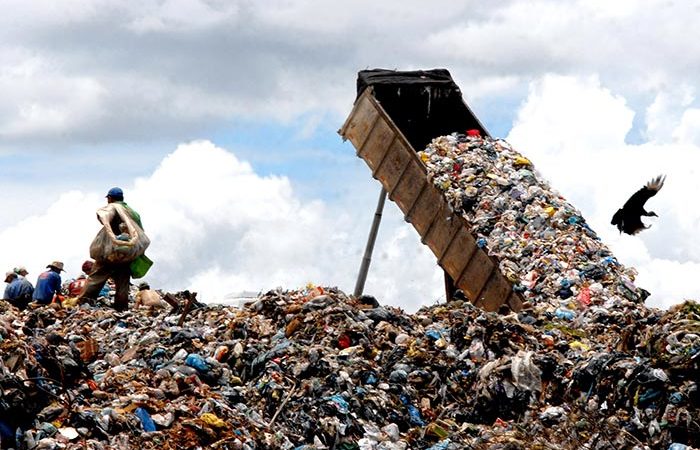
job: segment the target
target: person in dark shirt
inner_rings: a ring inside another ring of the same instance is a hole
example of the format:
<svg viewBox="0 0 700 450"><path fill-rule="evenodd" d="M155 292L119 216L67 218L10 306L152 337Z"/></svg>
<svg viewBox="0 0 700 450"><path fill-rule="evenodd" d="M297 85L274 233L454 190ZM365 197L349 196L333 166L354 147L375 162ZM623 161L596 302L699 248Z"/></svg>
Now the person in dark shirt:
<svg viewBox="0 0 700 450"><path fill-rule="evenodd" d="M14 272L21 278L25 278L28 274L27 268L23 266L19 266L14 268Z"/></svg>
<svg viewBox="0 0 700 450"><path fill-rule="evenodd" d="M8 301L9 297L9 291L10 287L14 281L16 281L18 277L16 273L12 272L7 272L4 281L7 285L4 292L3 299Z"/></svg>
<svg viewBox="0 0 700 450"><path fill-rule="evenodd" d="M54 295L60 295L61 281L60 272L62 272L64 266L62 262L58 261L55 261L47 266L48 270L39 275L32 299L39 304L49 304L53 301Z"/></svg>
<svg viewBox="0 0 700 450"><path fill-rule="evenodd" d="M5 281L8 285L5 290L3 298L19 309L25 309L28 303L31 301L34 289L31 283L22 276L18 276L16 272L8 272L6 275Z"/></svg>

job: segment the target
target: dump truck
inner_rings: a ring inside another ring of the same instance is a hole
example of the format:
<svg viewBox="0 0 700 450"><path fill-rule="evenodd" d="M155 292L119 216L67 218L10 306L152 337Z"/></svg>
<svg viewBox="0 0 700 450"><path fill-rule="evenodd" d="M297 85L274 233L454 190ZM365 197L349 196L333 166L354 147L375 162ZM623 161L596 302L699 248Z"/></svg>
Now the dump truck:
<svg viewBox="0 0 700 450"><path fill-rule="evenodd" d="M453 289L461 289L469 301L487 311L519 311L523 304L523 297L513 290L513 284L500 272L498 260L479 247L470 225L462 215L452 211L441 191L428 179L426 166L417 155L417 151L423 150L435 137L468 130L477 130L484 136L490 135L464 101L460 90L446 69L404 72L376 69L358 72L358 94L352 110L339 132L342 137L352 143L359 157L369 166L372 176L380 182L390 200L396 203L403 213L406 221L412 224L421 237L421 242L430 248L446 275L446 284ZM451 297L450 287L446 296Z"/></svg>

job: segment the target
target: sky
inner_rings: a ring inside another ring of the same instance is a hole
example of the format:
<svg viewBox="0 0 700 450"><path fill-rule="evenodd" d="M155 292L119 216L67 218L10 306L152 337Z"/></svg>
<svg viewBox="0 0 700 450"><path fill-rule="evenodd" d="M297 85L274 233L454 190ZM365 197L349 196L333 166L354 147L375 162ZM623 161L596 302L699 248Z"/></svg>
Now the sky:
<svg viewBox="0 0 700 450"><path fill-rule="evenodd" d="M691 31L700 20L700 5L676 1L433 1L303 1L145 0L137 3L109 0L5 1L0 24L0 190L4 194L0 226L0 269L26 265L32 280L54 259L66 262L65 278L77 276L99 225L94 215L109 187L122 186L128 203L140 213L152 244L146 254L156 262L146 278L156 289L197 291L203 301L216 302L233 293L302 288L311 282L352 293L380 188L365 164L337 133L353 106L357 71L374 68L406 70L448 68L468 104L492 135L503 138L532 160L541 175L583 212L588 222L623 263L638 269L637 284L653 293L646 304L662 308L700 296L700 241L694 238L700 222L698 167L700 160L700 46ZM394 204L387 201L365 290L381 302L410 310L444 300L443 278L434 257ZM660 172L667 175L666 186L646 205L659 214L652 227L636 237L621 235L609 223L611 215L635 191Z"/></svg>

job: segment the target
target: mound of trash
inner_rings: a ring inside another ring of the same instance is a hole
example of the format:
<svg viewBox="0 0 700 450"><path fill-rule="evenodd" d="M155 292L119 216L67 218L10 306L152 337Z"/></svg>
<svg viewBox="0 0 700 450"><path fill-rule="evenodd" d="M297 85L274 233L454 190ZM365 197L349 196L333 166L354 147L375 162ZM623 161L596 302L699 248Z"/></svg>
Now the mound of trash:
<svg viewBox="0 0 700 450"><path fill-rule="evenodd" d="M586 222L580 211L569 203L540 176L532 162L501 139L454 133L436 138L418 155L426 166L429 179L443 194L452 209L464 217L478 245L498 260L501 272L513 285L513 289L538 308L551 308L558 316L572 318L580 311L592 311L588 306L592 304L616 303L622 299L643 302L650 293L633 285L637 271L622 265Z"/></svg>
<svg viewBox="0 0 700 450"><path fill-rule="evenodd" d="M462 214L481 248L498 261L499 269L526 301L519 313L499 314L486 312L461 299L423 308L412 314L381 304L371 297L352 298L335 288L310 286L302 290L272 290L240 308L200 304L190 292L164 295L162 305L115 312L104 299L92 304L64 301L65 308L32 306L23 312L0 300L0 447L19 449L269 449L322 450L489 449L686 450L700 447L700 305L690 300L665 312L643 306L648 293L634 285L635 271L620 264L576 210L539 177L531 162L500 140L455 134L438 138L419 154L433 183L443 191L453 209Z"/></svg>
<svg viewBox="0 0 700 450"><path fill-rule="evenodd" d="M645 308L631 301L600 310L575 323L533 308L505 316L485 312L462 300L423 308L414 314L378 304L374 297L351 298L335 288L309 287L301 290L268 292L241 308L199 305L188 313L135 309L124 312L87 304L64 310L48 306L19 311L0 301L0 432L2 448L31 449L197 449L466 449L686 449L700 446L700 394L698 390L700 342L700 305L689 301L666 312Z"/></svg>

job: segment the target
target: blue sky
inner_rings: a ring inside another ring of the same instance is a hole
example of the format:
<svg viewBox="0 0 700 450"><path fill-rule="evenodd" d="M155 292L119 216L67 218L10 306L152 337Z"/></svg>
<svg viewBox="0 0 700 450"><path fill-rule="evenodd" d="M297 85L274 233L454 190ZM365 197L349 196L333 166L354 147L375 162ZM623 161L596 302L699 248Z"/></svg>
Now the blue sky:
<svg viewBox="0 0 700 450"><path fill-rule="evenodd" d="M695 170L700 152L700 48L693 36L700 10L686 2L574 1L433 2L429 8L419 1L280 1L157 0L126 4L112 0L33 1L9 0L0 23L0 188L5 195L0 224L0 265L27 265L33 277L52 259L65 259L69 276L75 276L97 227L94 214L109 186L123 186L129 202L140 210L154 242L150 251L156 262L149 282L166 289L195 288L211 301L233 292L282 286L294 289L311 281L352 290L379 187L350 145L336 134L353 106L357 71L368 68L429 69L448 68L474 112L494 136L504 137L534 160L541 173L581 210L622 261L639 269L639 283L652 292L651 304L666 306L700 294L699 289L684 282L700 269L700 245L694 242L700 214L693 201L699 187ZM390 202L386 210L367 288L385 302L412 309L440 298L443 279L432 256ZM667 185L655 201L661 218L640 237L619 236L609 225L609 216L631 193L660 171L668 173Z"/></svg>

